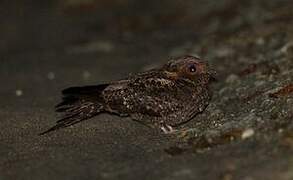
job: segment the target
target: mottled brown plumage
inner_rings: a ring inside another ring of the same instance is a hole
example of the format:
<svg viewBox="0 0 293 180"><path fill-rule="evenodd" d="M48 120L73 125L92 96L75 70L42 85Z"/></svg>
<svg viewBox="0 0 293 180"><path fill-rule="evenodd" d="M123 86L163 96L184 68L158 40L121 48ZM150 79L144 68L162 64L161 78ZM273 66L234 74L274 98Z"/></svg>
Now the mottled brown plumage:
<svg viewBox="0 0 293 180"><path fill-rule="evenodd" d="M57 122L55 126L44 132L42 134L72 125L102 113L109 113L121 116L129 116L134 120L138 121L151 126L161 128L164 132L168 132L172 131L174 127L190 120L197 114L203 111L208 104L211 96L208 86L212 73L207 64L198 58L191 56L183 56L170 61L162 67L145 72L132 75L125 79L107 84L93 86L77 87L73 87L63 90L63 101L56 106L56 111L63 113L63 118Z"/></svg>

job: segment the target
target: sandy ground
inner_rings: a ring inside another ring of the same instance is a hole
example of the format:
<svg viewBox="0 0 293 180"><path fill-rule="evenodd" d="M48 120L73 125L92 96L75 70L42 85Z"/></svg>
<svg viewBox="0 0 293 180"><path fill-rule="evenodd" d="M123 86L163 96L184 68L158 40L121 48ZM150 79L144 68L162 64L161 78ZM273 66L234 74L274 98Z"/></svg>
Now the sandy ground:
<svg viewBox="0 0 293 180"><path fill-rule="evenodd" d="M0 179L221 179L225 180L240 179L246 180L267 179L293 180L293 174L293 31L293 3L289 1L216 1L187 1L183 4L178 1L115 1L97 0L81 1L68 0L64 1L40 1L30 2L4 1L0 3L0 51L1 55L0 76L1 85L0 92ZM57 118L53 106L60 101L60 91L68 86L96 84L123 78L131 72L139 72L166 62L168 57L184 54L196 54L208 60L218 72L217 81L211 85L214 93L212 101L206 111L184 126L178 134L164 135L160 131L143 126L127 118L121 118L105 114L69 128L43 136L37 136L40 132L53 125Z"/></svg>

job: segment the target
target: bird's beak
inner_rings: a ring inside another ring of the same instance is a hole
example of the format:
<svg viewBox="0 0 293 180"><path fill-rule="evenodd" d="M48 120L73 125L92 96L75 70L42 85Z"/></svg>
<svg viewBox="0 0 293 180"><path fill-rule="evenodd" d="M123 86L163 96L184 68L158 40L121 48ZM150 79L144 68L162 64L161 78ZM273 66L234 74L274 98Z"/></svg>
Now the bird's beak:
<svg viewBox="0 0 293 180"><path fill-rule="evenodd" d="M218 81L217 80L217 73L214 69L210 69L208 72L208 74L210 77L210 82Z"/></svg>

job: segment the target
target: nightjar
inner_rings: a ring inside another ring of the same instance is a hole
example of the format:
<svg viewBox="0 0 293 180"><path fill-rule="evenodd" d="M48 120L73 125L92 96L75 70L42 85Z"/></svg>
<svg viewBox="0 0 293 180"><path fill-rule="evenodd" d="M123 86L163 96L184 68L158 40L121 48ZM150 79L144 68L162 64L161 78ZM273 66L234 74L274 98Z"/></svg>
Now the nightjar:
<svg viewBox="0 0 293 180"><path fill-rule="evenodd" d="M56 111L62 113L62 118L57 121L56 125L41 134L45 134L51 131L70 126L93 117L102 113L108 113L118 115L122 117L129 117L134 120L150 126L160 128L166 133L172 132L174 127L178 126L190 120L196 115L204 110L209 103L211 96L211 92L208 87L209 83L213 76L214 72L209 67L207 63L196 57L190 56L183 56L171 60L161 67L144 72L132 75L125 79L104 84L80 87L71 87L62 91L63 97L63 101L56 106Z"/></svg>

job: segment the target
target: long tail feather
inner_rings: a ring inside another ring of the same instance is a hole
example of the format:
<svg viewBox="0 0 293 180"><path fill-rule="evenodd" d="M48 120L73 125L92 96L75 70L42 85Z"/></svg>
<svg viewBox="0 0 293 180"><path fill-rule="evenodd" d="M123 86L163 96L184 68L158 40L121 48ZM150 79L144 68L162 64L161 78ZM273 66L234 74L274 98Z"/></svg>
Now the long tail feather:
<svg viewBox="0 0 293 180"><path fill-rule="evenodd" d="M103 101L100 96L101 92L109 85L104 85L95 86L75 87L69 88L62 91L64 96L63 101L56 106L56 112L62 113L62 118L56 122L56 125L49 129L39 134L43 135L56 130L67 127L88 119L102 112L104 108L103 105Z"/></svg>

